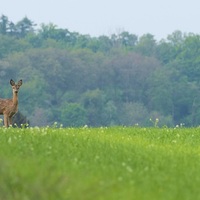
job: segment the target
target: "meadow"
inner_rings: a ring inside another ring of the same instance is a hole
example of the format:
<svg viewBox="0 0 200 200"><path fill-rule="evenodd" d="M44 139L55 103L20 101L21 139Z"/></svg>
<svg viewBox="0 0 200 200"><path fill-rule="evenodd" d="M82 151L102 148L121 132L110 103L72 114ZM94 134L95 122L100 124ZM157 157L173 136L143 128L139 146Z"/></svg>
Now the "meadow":
<svg viewBox="0 0 200 200"><path fill-rule="evenodd" d="M35 127L33 128L10 128L6 129L2 127L0 129L0 200L68 200L144 200L173 200L200 199L200 128L150 128L128 127L90 128L86 127L80 128L46 127L42 128Z"/></svg>

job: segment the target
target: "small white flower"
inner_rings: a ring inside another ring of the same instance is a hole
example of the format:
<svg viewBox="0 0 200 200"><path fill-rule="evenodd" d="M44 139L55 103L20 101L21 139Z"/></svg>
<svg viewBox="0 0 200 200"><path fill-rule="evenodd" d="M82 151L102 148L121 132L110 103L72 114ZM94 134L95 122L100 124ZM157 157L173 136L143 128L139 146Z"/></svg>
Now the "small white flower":
<svg viewBox="0 0 200 200"><path fill-rule="evenodd" d="M83 128L88 128L88 125L84 125Z"/></svg>

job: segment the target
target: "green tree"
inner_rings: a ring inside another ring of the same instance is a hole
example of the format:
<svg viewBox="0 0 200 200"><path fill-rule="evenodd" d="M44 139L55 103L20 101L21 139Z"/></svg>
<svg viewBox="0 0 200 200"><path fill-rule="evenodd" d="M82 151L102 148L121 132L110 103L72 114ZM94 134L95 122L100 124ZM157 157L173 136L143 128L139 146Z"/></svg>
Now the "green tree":
<svg viewBox="0 0 200 200"><path fill-rule="evenodd" d="M65 126L73 126L78 127L83 126L87 124L86 111L80 104L76 103L64 103L61 108L61 123Z"/></svg>
<svg viewBox="0 0 200 200"><path fill-rule="evenodd" d="M155 111L159 112L160 114L168 116L169 115L173 115L173 111L174 107L173 102L173 93L175 86L173 82L171 81L171 77L173 74L173 68L170 72L168 69L157 69L149 79L148 89L146 91L146 96L147 98L146 103L148 110Z"/></svg>
<svg viewBox="0 0 200 200"><path fill-rule="evenodd" d="M188 117L192 115L192 108L194 100L195 99L197 94L198 94L198 87L193 83L189 82L186 76L179 76L181 77L176 77L177 79L176 83L174 83L173 100L174 108L174 112L173 117L176 124L184 123L188 126L191 126L192 124L192 118L189 119Z"/></svg>
<svg viewBox="0 0 200 200"><path fill-rule="evenodd" d="M185 36L181 31L177 30L175 31L171 34L167 36L167 40L176 48L182 45L184 40Z"/></svg>
<svg viewBox="0 0 200 200"><path fill-rule="evenodd" d="M17 23L16 26L17 31L16 34L18 37L25 37L27 34L35 32L34 31L34 26L36 26L36 24L32 21L26 17L25 17Z"/></svg>
<svg viewBox="0 0 200 200"><path fill-rule="evenodd" d="M176 57L176 50L173 45L166 41L165 40L161 40L158 44L156 48L156 57L161 63L165 65L173 61Z"/></svg>
<svg viewBox="0 0 200 200"><path fill-rule="evenodd" d="M13 22L9 22L8 33L8 35L13 36L15 36L17 32L17 28L15 24Z"/></svg>
<svg viewBox="0 0 200 200"><path fill-rule="evenodd" d="M110 51L112 49L113 45L111 39L107 36L99 36L98 39L99 43L98 41L99 49L99 51L105 52L106 53Z"/></svg>
<svg viewBox="0 0 200 200"><path fill-rule="evenodd" d="M145 124L147 120L148 119L149 119L148 111L146 107L143 104L139 103L135 103L129 102L131 103L123 103L119 108L118 116L120 125L132 126L136 125L143 126L147 124Z"/></svg>
<svg viewBox="0 0 200 200"><path fill-rule="evenodd" d="M129 33L129 32L123 31L125 32L120 33L118 37L120 38L118 39L123 46L128 47L133 47L137 44L138 40L138 37L136 35L132 34Z"/></svg>
<svg viewBox="0 0 200 200"><path fill-rule="evenodd" d="M56 41L62 41L64 43L69 43L71 46L71 42L72 44L73 42L72 36L73 37L71 32L66 29L61 29L57 28L57 26L51 23L47 24L46 26L46 24L42 24L40 30L39 28L39 32L38 36L43 39L45 40L50 39L52 39Z"/></svg>
<svg viewBox="0 0 200 200"><path fill-rule="evenodd" d="M114 101L110 100L111 101L106 102L103 110L102 111L102 117L103 115L102 119L103 121L102 120L102 125L107 126L117 125L119 121L118 120L117 111L117 107Z"/></svg>
<svg viewBox="0 0 200 200"><path fill-rule="evenodd" d="M182 50L177 57L177 62L176 66L184 76L186 75L189 79L189 81L199 81L200 71L200 35L189 34L191 35L187 36L182 44Z"/></svg>
<svg viewBox="0 0 200 200"><path fill-rule="evenodd" d="M153 56L155 55L156 47L156 40L155 40L153 35L149 34L146 34L140 37L136 47L136 51L142 54L142 55L149 56Z"/></svg>
<svg viewBox="0 0 200 200"><path fill-rule="evenodd" d="M0 18L0 34L4 34L3 35L7 34L8 26L9 24L8 17L7 17L4 15L3 14Z"/></svg>
<svg viewBox="0 0 200 200"><path fill-rule="evenodd" d="M82 97L82 103L85 109L87 114L88 124L88 125L93 126L99 126L104 125L104 119L103 117L105 100L105 96L103 92L104 91L98 90L100 89L96 89L94 90L90 90L84 93Z"/></svg>

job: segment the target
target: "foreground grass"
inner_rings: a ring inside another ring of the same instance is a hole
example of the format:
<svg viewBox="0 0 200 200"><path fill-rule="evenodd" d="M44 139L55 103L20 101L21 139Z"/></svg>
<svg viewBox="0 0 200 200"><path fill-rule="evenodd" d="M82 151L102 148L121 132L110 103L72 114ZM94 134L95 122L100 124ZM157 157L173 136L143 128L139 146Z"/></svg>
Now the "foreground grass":
<svg viewBox="0 0 200 200"><path fill-rule="evenodd" d="M62 199L79 200L101 200L134 199L139 200L174 199L200 199L199 185L200 185L200 128L183 129L133 128L113 127L115 128L69 128L65 129L55 128L38 128L18 129L10 128L8 129L0 128L0 199L25 200L41 199L56 200Z"/></svg>

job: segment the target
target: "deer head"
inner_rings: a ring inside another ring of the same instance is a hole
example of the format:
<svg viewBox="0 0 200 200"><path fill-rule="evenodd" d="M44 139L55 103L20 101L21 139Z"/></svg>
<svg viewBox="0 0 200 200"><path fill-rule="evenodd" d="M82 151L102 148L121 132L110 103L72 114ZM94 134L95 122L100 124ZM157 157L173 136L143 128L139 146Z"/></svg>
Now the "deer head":
<svg viewBox="0 0 200 200"><path fill-rule="evenodd" d="M19 89L22 84L22 80L18 81L18 82L16 85L15 83L11 78L10 83L12 87L13 93L18 93Z"/></svg>

